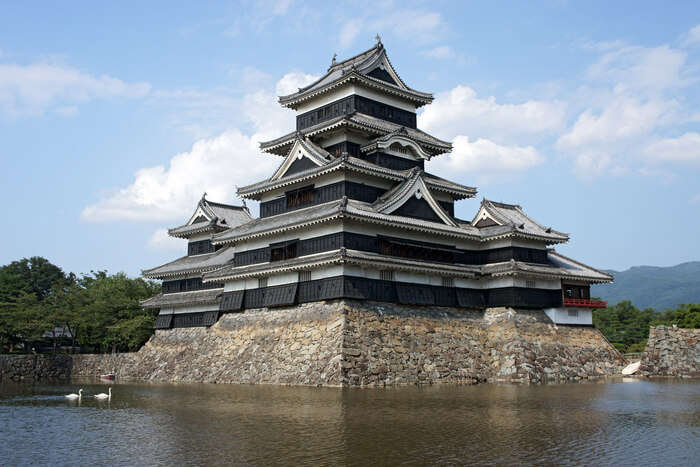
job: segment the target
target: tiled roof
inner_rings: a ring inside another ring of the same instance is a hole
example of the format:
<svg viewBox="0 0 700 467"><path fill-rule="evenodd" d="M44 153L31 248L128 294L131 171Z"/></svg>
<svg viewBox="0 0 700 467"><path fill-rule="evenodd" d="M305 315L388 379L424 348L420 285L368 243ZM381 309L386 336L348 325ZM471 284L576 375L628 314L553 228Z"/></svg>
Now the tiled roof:
<svg viewBox="0 0 700 467"><path fill-rule="evenodd" d="M185 275L195 273L199 273L207 271L211 271L221 267L232 261L234 257L234 247L223 248L216 252L206 254L182 257L160 266L142 271L143 276L149 278L161 278Z"/></svg>
<svg viewBox="0 0 700 467"><path fill-rule="evenodd" d="M390 180L400 182L411 176L411 170L394 170L354 157L339 157L328 161L327 165L316 167L275 180L269 179L247 186L239 188L237 195L257 200L256 196L265 192L317 177L336 170L348 170L384 178ZM433 189L451 194L457 199L472 197L476 194L476 189L450 181L429 173L424 173L424 181Z"/></svg>
<svg viewBox="0 0 700 467"><path fill-rule="evenodd" d="M210 289L197 291L176 293L160 294L140 302L140 305L145 308L158 308L176 306L198 305L207 304L217 304L221 299L221 294L224 292L222 287L217 289Z"/></svg>
<svg viewBox="0 0 700 467"><path fill-rule="evenodd" d="M194 213L189 222L184 225L167 230L169 234L174 237L187 238L195 234L209 232L215 232L224 230L228 228L234 227L246 222L250 221L252 217L247 207L231 205L209 201L203 196L200 200L194 212L195 214L200 210L204 213L205 221L193 222Z"/></svg>
<svg viewBox="0 0 700 467"><path fill-rule="evenodd" d="M279 102L284 106L296 108L299 103L329 91L349 81L358 81L368 86L381 89L386 92L400 96L413 101L418 106L430 103L433 99L432 94L417 91L408 87L398 75L391 64L382 43L378 42L375 46L366 51L340 62L333 62L325 75L314 82L289 95L279 96ZM395 84L372 77L368 74L378 67L382 68L397 82Z"/></svg>
<svg viewBox="0 0 700 467"><path fill-rule="evenodd" d="M204 281L221 281L263 276L268 275L272 272L279 273L311 269L331 264L346 264L412 272L433 273L450 276L467 277L475 277L480 271L480 266L459 265L416 260L387 256L378 254L342 248L340 249L282 261L278 261L247 266L232 266L204 275Z"/></svg>
<svg viewBox="0 0 700 467"><path fill-rule="evenodd" d="M487 235L496 236L505 230L510 231L514 229L524 234L550 238L562 242L566 242L569 238L568 234L563 233L541 225L525 214L521 207L517 205L496 202L484 199L481 206L499 225L480 228ZM476 224L478 220L475 217L471 224Z"/></svg>
<svg viewBox="0 0 700 467"><path fill-rule="evenodd" d="M343 115L300 130L303 135L310 137L344 126L352 127L382 136L399 130L402 126L398 124L357 112L347 115ZM438 139L419 129L405 128L408 136L433 156L452 151L451 143ZM280 155L287 155L289 146L296 140L297 130L276 139L260 143L260 150Z"/></svg>
<svg viewBox="0 0 700 467"><path fill-rule="evenodd" d="M377 212L370 203L345 198L273 216L256 219L246 224L214 236L212 241L217 245L246 239L278 234L287 231L305 227L338 218L352 218L360 221L397 227L407 230L449 236L447 237L466 238L483 242L501 238L516 237L526 238L547 243L558 243L566 241L559 236L544 232L528 232L511 225L496 226L480 229L468 224L462 223L455 226L416 218Z"/></svg>

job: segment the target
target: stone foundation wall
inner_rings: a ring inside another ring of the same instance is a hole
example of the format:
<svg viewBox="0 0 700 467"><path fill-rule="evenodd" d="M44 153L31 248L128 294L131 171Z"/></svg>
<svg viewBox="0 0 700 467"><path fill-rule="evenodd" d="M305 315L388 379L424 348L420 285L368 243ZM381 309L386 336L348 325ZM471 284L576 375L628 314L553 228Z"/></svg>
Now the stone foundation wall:
<svg viewBox="0 0 700 467"><path fill-rule="evenodd" d="M110 355L75 355L73 367L73 375L92 376L114 371L120 376L154 381L317 385L340 386L341 351L344 317L340 303L315 302L284 308L247 310L243 313L223 315L216 324L209 328L184 328L156 331L154 335L137 353Z"/></svg>
<svg viewBox="0 0 700 467"><path fill-rule="evenodd" d="M60 379L68 379L71 375L72 360L70 355L60 354L55 356L47 355L0 355L0 382L17 381L26 381Z"/></svg>
<svg viewBox="0 0 700 467"><path fill-rule="evenodd" d="M139 352L131 354L74 356L72 374L90 376L115 371L119 376L158 381L315 385L334 386L367 386L436 383L472 383L490 381L532 382L586 378L617 374L624 363L619 353L594 328L555 326L542 311L517 311L501 308L481 312L441 307L414 307L386 303L346 300L310 303L286 308L248 310L242 313L224 315L212 328L159 330Z"/></svg>
<svg viewBox="0 0 700 467"><path fill-rule="evenodd" d="M647 376L677 376L700 377L700 329L686 329L663 326L651 326L646 348L642 355L640 369L641 374Z"/></svg>
<svg viewBox="0 0 700 467"><path fill-rule="evenodd" d="M536 382L587 378L618 374L624 363L621 355L592 327L557 326L542 312L494 308L485 312L443 307L415 307L387 303L347 300L335 300L274 309L258 309L224 315L213 327L158 330L138 353L61 356L65 361L48 363L49 356L39 356L35 367L33 356L24 356L23 363L0 358L0 378L34 374L38 378L51 375L95 376L114 371L119 377L154 381L342 386L370 386L437 383L466 384L489 381Z"/></svg>
<svg viewBox="0 0 700 467"><path fill-rule="evenodd" d="M470 383L490 381L533 382L587 378L618 374L624 362L621 356L598 331L590 327L557 326L541 311L526 311L498 308L480 312L440 307L419 307L413 308L395 304L348 301L345 305L347 320L343 344L343 384L352 385L413 384L418 383Z"/></svg>

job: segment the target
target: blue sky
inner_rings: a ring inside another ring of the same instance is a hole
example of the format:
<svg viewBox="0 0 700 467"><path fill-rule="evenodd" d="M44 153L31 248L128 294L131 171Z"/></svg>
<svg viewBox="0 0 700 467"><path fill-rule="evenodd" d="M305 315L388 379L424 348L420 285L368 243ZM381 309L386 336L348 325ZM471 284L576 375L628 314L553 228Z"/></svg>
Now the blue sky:
<svg viewBox="0 0 700 467"><path fill-rule="evenodd" d="M2 2L0 8L0 155L3 165L0 193L4 200L4 225L0 233L0 263L40 254L69 271L122 270L132 275L178 256L186 249L183 241L168 239L163 229L184 223L204 190L215 200L235 203L235 187L266 178L281 160L258 152L256 143L293 130L293 112L279 108L275 95L297 88L327 70L334 52L340 59L371 47L378 32L397 70L410 87L435 93L435 103L421 112L418 125L439 137L454 141L455 151L429 163L428 170L479 188L479 197L517 203L540 222L571 234L571 242L558 250L594 266L621 270L637 264L668 265L700 259L700 7L696 2L521 2L289 2L137 2L95 6L94 2L55 5ZM472 218L480 201L460 201L455 212L460 218Z"/></svg>

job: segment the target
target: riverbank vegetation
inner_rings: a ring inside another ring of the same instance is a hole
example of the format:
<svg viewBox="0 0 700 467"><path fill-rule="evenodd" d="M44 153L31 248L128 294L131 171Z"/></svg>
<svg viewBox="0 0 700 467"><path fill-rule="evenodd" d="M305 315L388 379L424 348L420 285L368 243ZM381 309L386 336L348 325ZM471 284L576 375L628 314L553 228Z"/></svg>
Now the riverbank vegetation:
<svg viewBox="0 0 700 467"><path fill-rule="evenodd" d="M643 351L649 335L649 327L659 325L676 326L684 328L700 328L700 304L681 304L676 308L659 312L651 308L640 310L633 306L631 301L627 300L606 308L593 311L593 323L618 350L631 353Z"/></svg>
<svg viewBox="0 0 700 467"><path fill-rule="evenodd" d="M161 292L158 282L130 278L124 273L109 274L104 270L78 276L72 273L67 274L59 267L39 256L13 262L0 268L0 343L3 352L22 351L55 351L59 346L76 351L102 352L136 350L151 336L157 311L141 309L139 301Z"/></svg>
<svg viewBox="0 0 700 467"><path fill-rule="evenodd" d="M139 301L160 293L160 283L139 278L130 278L123 273L109 274L104 270L78 276L65 271L41 257L34 257L13 262L0 268L0 344L2 352L23 351L55 351L60 346L76 351L103 352L136 350L151 336L157 311L141 309ZM649 308L642 310L635 308L630 301L623 301L606 309L593 311L593 323L613 345L623 352L643 352L649 332L649 326L662 324L690 328L700 328L700 304L686 304L661 312Z"/></svg>

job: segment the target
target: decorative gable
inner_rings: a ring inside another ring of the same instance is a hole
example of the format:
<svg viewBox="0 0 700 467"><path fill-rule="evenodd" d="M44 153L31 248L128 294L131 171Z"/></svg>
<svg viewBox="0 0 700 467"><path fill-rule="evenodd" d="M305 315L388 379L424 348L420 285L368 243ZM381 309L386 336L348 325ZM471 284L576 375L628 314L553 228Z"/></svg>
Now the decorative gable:
<svg viewBox="0 0 700 467"><path fill-rule="evenodd" d="M437 200L433 196L423 179L423 172L418 169L414 169L411 177L378 199L373 206L376 211L381 213L388 214L392 213L409 217L416 217L441 222L454 227L458 227L456 223L448 213L442 208Z"/></svg>
<svg viewBox="0 0 700 467"><path fill-rule="evenodd" d="M289 175L313 168L325 165L329 162L331 157L329 153L312 142L298 133L296 141L280 166L269 180L277 180L289 174Z"/></svg>

